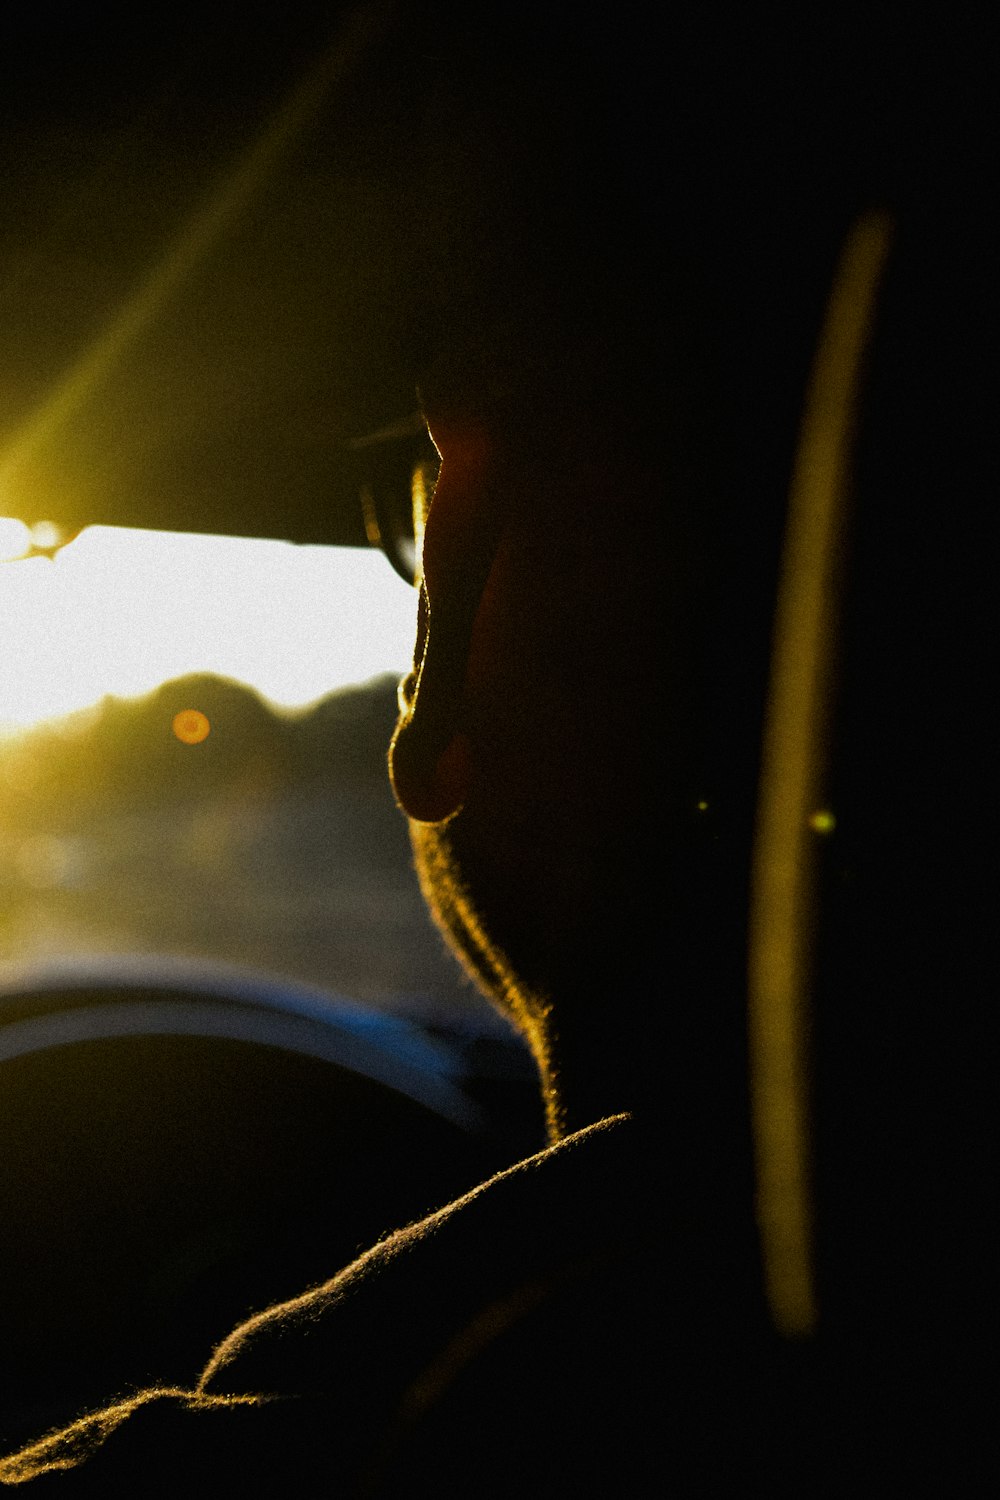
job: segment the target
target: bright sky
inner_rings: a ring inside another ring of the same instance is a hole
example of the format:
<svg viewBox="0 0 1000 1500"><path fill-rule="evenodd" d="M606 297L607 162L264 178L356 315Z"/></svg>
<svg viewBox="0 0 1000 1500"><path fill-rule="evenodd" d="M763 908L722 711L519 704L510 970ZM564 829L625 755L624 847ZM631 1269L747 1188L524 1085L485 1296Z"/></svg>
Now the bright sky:
<svg viewBox="0 0 1000 1500"><path fill-rule="evenodd" d="M278 542L92 527L50 558L36 556L0 564L0 735L96 702L104 695L139 696L169 679L192 672L210 672L237 679L283 707L305 705L337 687L388 671L401 674L409 669L415 628L416 594L400 580L380 553L361 548L304 547Z"/></svg>

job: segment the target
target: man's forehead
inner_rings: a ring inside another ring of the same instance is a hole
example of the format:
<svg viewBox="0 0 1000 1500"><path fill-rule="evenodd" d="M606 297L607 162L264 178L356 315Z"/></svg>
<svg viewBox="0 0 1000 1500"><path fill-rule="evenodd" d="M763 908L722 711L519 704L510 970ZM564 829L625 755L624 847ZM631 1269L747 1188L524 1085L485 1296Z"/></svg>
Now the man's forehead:
<svg viewBox="0 0 1000 1500"><path fill-rule="evenodd" d="M523 351L513 346L510 336L490 338L486 332L487 315L485 310L478 320L479 326L472 335L454 325L454 320L444 320L418 370L417 390L420 407L431 421L435 416L453 422L502 423L515 406L531 403L533 383Z"/></svg>
<svg viewBox="0 0 1000 1500"><path fill-rule="evenodd" d="M495 438L515 440L522 449L531 447L534 434L549 443L578 429L595 435L621 426L636 407L637 395L628 382L615 379L607 343L579 328L514 327L512 319L506 328L492 332L485 316L471 337L444 327L433 351L418 370L417 401L432 430L436 419L451 426L487 429ZM634 373L643 385L649 380L648 363L636 364Z"/></svg>

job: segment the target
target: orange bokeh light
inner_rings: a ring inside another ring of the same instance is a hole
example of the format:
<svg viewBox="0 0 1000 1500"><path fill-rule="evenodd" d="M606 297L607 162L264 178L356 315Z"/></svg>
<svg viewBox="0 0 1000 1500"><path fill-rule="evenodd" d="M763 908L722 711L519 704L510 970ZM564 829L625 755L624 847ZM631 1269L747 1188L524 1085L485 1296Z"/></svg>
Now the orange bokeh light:
<svg viewBox="0 0 1000 1500"><path fill-rule="evenodd" d="M195 709L185 709L176 714L172 723L173 733L182 743L190 745L199 744L207 738L210 732L210 723L206 715Z"/></svg>

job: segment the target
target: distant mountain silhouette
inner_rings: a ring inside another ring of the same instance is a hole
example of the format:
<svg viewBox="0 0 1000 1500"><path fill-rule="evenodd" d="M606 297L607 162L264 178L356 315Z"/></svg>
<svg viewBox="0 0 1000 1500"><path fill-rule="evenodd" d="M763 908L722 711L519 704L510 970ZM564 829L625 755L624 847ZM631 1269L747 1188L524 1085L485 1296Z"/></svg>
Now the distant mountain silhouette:
<svg viewBox="0 0 1000 1500"><path fill-rule="evenodd" d="M462 976L430 921L414 873L405 819L394 803L386 772L386 750L396 714L396 682L389 675L333 693L303 712L275 712L254 692L229 679L197 674L168 682L141 700L105 699L99 706L0 745L0 956L19 963L92 954L173 954L256 967L321 985L379 1006L488 1036L507 1035L508 1028ZM211 732L200 743L185 744L173 733L174 716L193 709L208 718Z"/></svg>
<svg viewBox="0 0 1000 1500"><path fill-rule="evenodd" d="M386 785L385 755L396 713L396 681L389 675L336 691L304 711L275 711L254 691L234 681L209 674L193 674L166 683L139 700L107 696L96 709L74 714L0 747L0 775L14 794L6 796L6 821L20 827L73 823L106 809L190 799L223 788L265 800L290 786L326 787L330 792L377 792ZM175 715L193 709L207 717L210 732L199 744L184 743L173 731Z"/></svg>

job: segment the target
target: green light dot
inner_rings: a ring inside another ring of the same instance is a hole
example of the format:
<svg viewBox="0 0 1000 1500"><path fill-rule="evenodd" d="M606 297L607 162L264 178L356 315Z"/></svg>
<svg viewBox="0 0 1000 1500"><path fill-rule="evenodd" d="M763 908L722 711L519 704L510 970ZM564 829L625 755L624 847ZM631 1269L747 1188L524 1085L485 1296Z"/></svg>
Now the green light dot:
<svg viewBox="0 0 1000 1500"><path fill-rule="evenodd" d="M833 813L828 810L818 810L811 814L808 820L809 827L815 832L823 834L830 834L836 828L836 819Z"/></svg>

